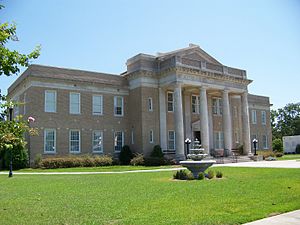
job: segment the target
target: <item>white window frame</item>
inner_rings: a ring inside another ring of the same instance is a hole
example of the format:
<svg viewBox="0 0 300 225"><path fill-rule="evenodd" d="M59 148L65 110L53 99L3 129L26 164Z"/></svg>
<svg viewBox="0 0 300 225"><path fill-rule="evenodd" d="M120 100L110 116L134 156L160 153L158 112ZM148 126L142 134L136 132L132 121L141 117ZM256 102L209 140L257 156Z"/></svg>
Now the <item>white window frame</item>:
<svg viewBox="0 0 300 225"><path fill-rule="evenodd" d="M124 145L124 132L122 131L115 131L114 134L114 151L117 153L121 152L121 150ZM116 150L117 144L117 138L116 140L117 136L116 135L117 133L121 133L122 137L121 135L122 138L121 143L121 148L118 150Z"/></svg>
<svg viewBox="0 0 300 225"><path fill-rule="evenodd" d="M69 132L69 153L77 154L81 152L81 133L79 129L70 129ZM72 131L76 131L79 132L79 136L78 134L79 138L78 142L79 146L79 151L71 151L71 141L75 141L73 140L71 140L71 133Z"/></svg>
<svg viewBox="0 0 300 225"><path fill-rule="evenodd" d="M119 117L124 115L124 100L123 96L114 96L114 116L118 116ZM117 105L118 101L118 97L119 98L121 99L121 114L117 114L117 107L120 107L120 106Z"/></svg>
<svg viewBox="0 0 300 225"><path fill-rule="evenodd" d="M170 112L174 112L174 92L169 92L171 91L167 92L167 111ZM169 104L171 104L172 108L170 111L169 107ZM170 101L169 99L169 95L173 97L172 98Z"/></svg>
<svg viewBox="0 0 300 225"><path fill-rule="evenodd" d="M214 148L218 150L220 149L224 149L224 133L220 131L216 131L215 133L214 131Z"/></svg>
<svg viewBox="0 0 300 225"><path fill-rule="evenodd" d="M191 98L191 106L192 110L191 110L193 114L200 114L200 96L198 95L192 95ZM195 102L193 102L193 98L195 98Z"/></svg>
<svg viewBox="0 0 300 225"><path fill-rule="evenodd" d="M45 128L44 131L44 154L56 154L56 129L50 128ZM54 141L53 145L54 151L47 151L46 148L47 141L46 139L47 135L45 134L48 132L54 132L54 138L53 143Z"/></svg>
<svg viewBox="0 0 300 225"><path fill-rule="evenodd" d="M93 95L92 98L92 114L95 115L103 115L103 96L101 95ZM100 98L100 100L100 104L95 104L98 103L99 103L99 102L97 102L96 98ZM98 109L96 108L100 107L100 111L98 111Z"/></svg>
<svg viewBox="0 0 300 225"><path fill-rule="evenodd" d="M268 149L269 148L268 145L268 136L266 135L262 135L262 139L263 149Z"/></svg>
<svg viewBox="0 0 300 225"><path fill-rule="evenodd" d="M75 114L75 115L77 114L81 114L81 97L80 93L76 92L70 92L69 97L69 110L70 114ZM72 111L72 104L76 104L77 106L77 103L72 103L71 100L72 99L71 96L73 95L77 95L78 97L78 111Z"/></svg>
<svg viewBox="0 0 300 225"><path fill-rule="evenodd" d="M152 112L153 110L153 101L152 97L149 97L148 100L148 111Z"/></svg>
<svg viewBox="0 0 300 225"><path fill-rule="evenodd" d="M252 124L257 124L257 114L256 110L251 110L251 118Z"/></svg>
<svg viewBox="0 0 300 225"><path fill-rule="evenodd" d="M103 153L103 131L99 130L93 130L92 135L92 152L95 153ZM100 134L100 138L101 136L100 140L96 140L94 139L96 131L97 132L101 133ZM100 146L100 150L94 150L99 148ZM97 145L97 148L94 147Z"/></svg>
<svg viewBox="0 0 300 225"><path fill-rule="evenodd" d="M57 92L54 90L45 90L44 95L44 110L45 112L56 113L57 109ZM54 95L54 100L53 107L55 108L51 109L47 108L47 106L49 106L49 103L47 103L47 94L49 93L53 93Z"/></svg>
<svg viewBox="0 0 300 225"><path fill-rule="evenodd" d="M222 98L219 98L216 97L212 98L212 109L213 115L216 115L221 116L223 112L222 111Z"/></svg>
<svg viewBox="0 0 300 225"><path fill-rule="evenodd" d="M261 111L261 121L262 125L266 125L266 111Z"/></svg>
<svg viewBox="0 0 300 225"><path fill-rule="evenodd" d="M154 134L152 128L149 132L149 143L153 143L154 141Z"/></svg>
<svg viewBox="0 0 300 225"><path fill-rule="evenodd" d="M168 150L173 151L175 151L176 147L176 134L174 130L168 130ZM174 139L170 139L170 133L173 132ZM173 148L170 147L170 142L173 142Z"/></svg>

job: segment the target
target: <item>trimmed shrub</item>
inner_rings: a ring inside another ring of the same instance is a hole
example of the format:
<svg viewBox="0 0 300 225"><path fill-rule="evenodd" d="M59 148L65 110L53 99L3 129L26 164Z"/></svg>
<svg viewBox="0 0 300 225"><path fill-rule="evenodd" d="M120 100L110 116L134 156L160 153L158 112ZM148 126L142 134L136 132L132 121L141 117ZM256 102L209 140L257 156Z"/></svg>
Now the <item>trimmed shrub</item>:
<svg viewBox="0 0 300 225"><path fill-rule="evenodd" d="M222 178L223 177L223 173L221 171L217 171L216 174L216 178Z"/></svg>
<svg viewBox="0 0 300 225"><path fill-rule="evenodd" d="M205 174L202 172L200 172L198 176L198 180L203 180L205 178Z"/></svg>
<svg viewBox="0 0 300 225"><path fill-rule="evenodd" d="M281 152L275 152L275 156L278 157L282 157L283 155L283 153Z"/></svg>
<svg viewBox="0 0 300 225"><path fill-rule="evenodd" d="M41 161L42 159L42 155L40 154L36 154L34 160L34 166L33 164L34 168L39 168L40 166Z"/></svg>
<svg viewBox="0 0 300 225"><path fill-rule="evenodd" d="M187 180L194 180L195 179L192 173L188 173L187 176Z"/></svg>
<svg viewBox="0 0 300 225"><path fill-rule="evenodd" d="M159 166L166 165L167 161L163 158L155 157L144 157L144 165L147 166Z"/></svg>
<svg viewBox="0 0 300 225"><path fill-rule="evenodd" d="M113 159L109 156L94 156L96 157L90 156L77 157L71 156L67 156L69 157L57 157L41 159L40 164L39 162L39 167L45 169L65 168L80 167L85 167L104 166L108 166L112 165Z"/></svg>
<svg viewBox="0 0 300 225"><path fill-rule="evenodd" d="M131 158L130 164L134 166L141 166L145 164L143 154L138 154L140 153L136 154L134 158L132 160Z"/></svg>
<svg viewBox="0 0 300 225"><path fill-rule="evenodd" d="M297 144L296 149L295 150L296 154L300 154L300 144Z"/></svg>
<svg viewBox="0 0 300 225"><path fill-rule="evenodd" d="M262 150L258 151L257 152L258 155L262 155L264 160L269 157L275 157L275 152L274 152L270 150L268 151Z"/></svg>
<svg viewBox="0 0 300 225"><path fill-rule="evenodd" d="M13 145L13 148L11 149L6 149L4 153L4 167L8 169L10 165L10 159L12 153L12 165L14 170L16 169L20 169L24 168L28 166L28 154L27 149L24 148L22 144L18 143L16 144L18 145Z"/></svg>
<svg viewBox="0 0 300 225"><path fill-rule="evenodd" d="M175 179L182 180L187 180L188 174L186 170L179 170L178 172L177 170L175 174L173 174L173 178Z"/></svg>
<svg viewBox="0 0 300 225"><path fill-rule="evenodd" d="M272 142L272 145L273 151L280 152L284 153L283 152L283 143L281 139L277 138L278 139L274 139Z"/></svg>
<svg viewBox="0 0 300 225"><path fill-rule="evenodd" d="M207 174L207 178L210 179L212 179L214 176L214 171L210 170L209 170Z"/></svg>
<svg viewBox="0 0 300 225"><path fill-rule="evenodd" d="M133 158L133 154L128 145L124 145L121 150L119 157L120 163L123 165L128 165L130 164L130 160Z"/></svg>
<svg viewBox="0 0 300 225"><path fill-rule="evenodd" d="M160 145L155 145L152 152L150 156L153 157L163 158L163 156L164 156L161 148Z"/></svg>

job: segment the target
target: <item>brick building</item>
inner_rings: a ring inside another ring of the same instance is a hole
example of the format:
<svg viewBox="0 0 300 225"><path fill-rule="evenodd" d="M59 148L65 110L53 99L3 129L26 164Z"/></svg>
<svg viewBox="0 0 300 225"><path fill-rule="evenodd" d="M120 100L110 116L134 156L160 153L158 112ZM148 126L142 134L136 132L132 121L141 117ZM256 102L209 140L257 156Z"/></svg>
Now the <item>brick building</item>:
<svg viewBox="0 0 300 225"><path fill-rule="evenodd" d="M127 60L127 71L119 75L101 73L36 65L32 65L8 88L8 95L11 99L26 103L14 109L15 115L33 116L36 120L33 126L39 128L39 136L28 137L28 146L31 160L39 153L44 156L51 155L82 154L109 154L114 155L119 152L123 145L129 145L133 151L142 153L146 155L150 153L155 145L159 144L165 153L180 159L184 158L184 140L187 136L191 139L199 138L204 149L212 155L216 149L224 149L226 154L231 155L231 150L243 144L245 154L249 154L251 150L251 139L256 138L259 142L259 149L271 149L270 103L268 97L249 94L247 88L252 81L247 78L246 71L225 66L209 55L198 46L191 44L189 47L166 53L159 53L155 56L146 54L139 54Z"/></svg>

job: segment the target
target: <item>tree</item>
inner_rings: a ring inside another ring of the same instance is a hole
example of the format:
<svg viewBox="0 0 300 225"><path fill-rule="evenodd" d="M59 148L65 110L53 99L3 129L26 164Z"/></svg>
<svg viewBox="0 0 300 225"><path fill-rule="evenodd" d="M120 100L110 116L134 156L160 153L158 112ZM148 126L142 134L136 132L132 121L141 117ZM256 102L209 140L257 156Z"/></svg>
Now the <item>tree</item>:
<svg viewBox="0 0 300 225"><path fill-rule="evenodd" d="M40 51L41 47L37 46L32 52L28 54L24 54L20 53L19 52L14 50L12 51L8 49L5 45L10 41L18 41L18 39L16 35L16 25L13 23L11 24L7 22L3 22L5 23L0 23L0 76L3 74L7 76L10 76L19 72L20 70L20 66L23 66L28 67L30 63L30 59L35 59L40 55ZM0 5L0 9L4 8L4 7Z"/></svg>
<svg viewBox="0 0 300 225"><path fill-rule="evenodd" d="M277 110L272 110L271 113L271 117L272 133L274 138L280 138L280 139L284 136L300 135L300 103L289 103L284 107Z"/></svg>

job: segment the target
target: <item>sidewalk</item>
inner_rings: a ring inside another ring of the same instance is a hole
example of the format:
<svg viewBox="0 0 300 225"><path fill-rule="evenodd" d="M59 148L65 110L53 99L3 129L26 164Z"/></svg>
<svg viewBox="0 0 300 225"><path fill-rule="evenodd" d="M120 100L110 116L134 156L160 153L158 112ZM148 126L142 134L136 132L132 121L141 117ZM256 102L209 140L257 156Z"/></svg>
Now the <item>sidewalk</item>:
<svg viewBox="0 0 300 225"><path fill-rule="evenodd" d="M286 213L279 215L266 218L252 222L244 224L245 225L266 225L264 224L273 225L299 225L300 223L300 210L295 210L297 211L294 211Z"/></svg>

